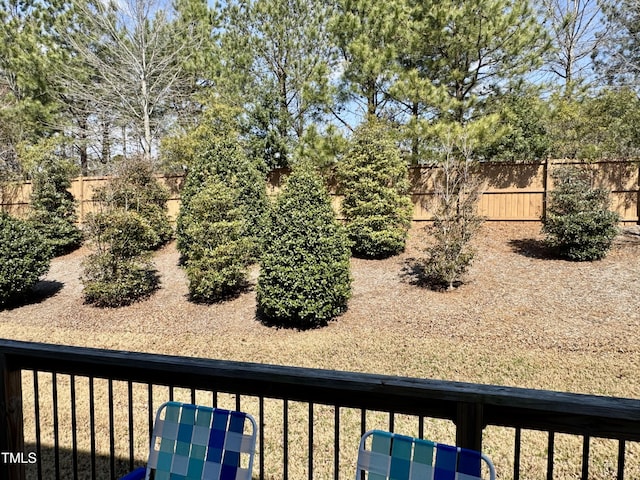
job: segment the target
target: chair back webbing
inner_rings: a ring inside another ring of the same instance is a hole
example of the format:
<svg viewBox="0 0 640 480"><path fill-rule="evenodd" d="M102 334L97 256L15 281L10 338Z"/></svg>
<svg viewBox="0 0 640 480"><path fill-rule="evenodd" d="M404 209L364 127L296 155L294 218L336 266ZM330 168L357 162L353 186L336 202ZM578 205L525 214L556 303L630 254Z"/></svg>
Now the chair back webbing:
<svg viewBox="0 0 640 480"><path fill-rule="evenodd" d="M495 480L495 469L490 459L485 455L479 452L379 430L373 430L365 433L361 439L358 456L356 480L481 480L482 461L487 465L490 479Z"/></svg>
<svg viewBox="0 0 640 480"><path fill-rule="evenodd" d="M158 409L154 425L145 479L153 480L250 480L256 441L256 422L250 415L240 412L168 401Z"/></svg>

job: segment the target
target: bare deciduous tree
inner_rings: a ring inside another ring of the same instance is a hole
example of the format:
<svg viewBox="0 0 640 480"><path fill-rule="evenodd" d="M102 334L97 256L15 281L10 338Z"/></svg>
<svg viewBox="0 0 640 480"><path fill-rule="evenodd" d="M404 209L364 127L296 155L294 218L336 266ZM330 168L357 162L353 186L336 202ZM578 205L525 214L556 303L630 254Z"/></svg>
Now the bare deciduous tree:
<svg viewBox="0 0 640 480"><path fill-rule="evenodd" d="M611 33L608 37L597 63L607 82L630 87L637 91L640 79L640 0L621 0L615 2L610 0L605 6L604 10Z"/></svg>
<svg viewBox="0 0 640 480"><path fill-rule="evenodd" d="M478 213L478 205L484 186L475 173L477 163L474 159L474 153L478 147L480 139L486 136L486 131L493 127L491 117L464 125L453 123L448 125L442 124L434 128L435 137L438 138L441 157L439 173L435 180L434 214L433 222L428 229L434 240L425 250L426 256L423 260L425 280L433 287L451 290L460 283L463 275L471 265L475 252L470 243L482 224L483 219Z"/></svg>
<svg viewBox="0 0 640 480"><path fill-rule="evenodd" d="M591 73L592 65L590 60L596 53L607 37L607 27L602 23L603 12L600 0L539 0L547 29L552 43L552 47L547 54L546 65L548 70L555 76L559 77L564 84L564 93L567 97L571 97L575 88L586 81Z"/></svg>
<svg viewBox="0 0 640 480"><path fill-rule="evenodd" d="M139 140L142 155L150 160L154 142L173 113L171 105L180 104L176 100L184 90L182 86L186 79L183 62L198 48L189 32L179 31L171 20L172 11L159 0L123 0L106 4L98 0L90 0L85 3L77 2L76 7L86 28L73 34L69 39L74 58L62 76L66 90L80 103L86 104L92 111L88 113L104 120L106 111L127 133ZM87 71L91 81L86 81Z"/></svg>

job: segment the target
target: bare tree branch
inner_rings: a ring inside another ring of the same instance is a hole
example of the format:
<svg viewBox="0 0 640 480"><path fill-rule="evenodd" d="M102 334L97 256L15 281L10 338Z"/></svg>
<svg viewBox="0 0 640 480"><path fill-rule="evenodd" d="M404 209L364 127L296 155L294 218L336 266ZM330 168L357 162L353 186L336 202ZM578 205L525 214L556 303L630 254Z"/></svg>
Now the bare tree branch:
<svg viewBox="0 0 640 480"><path fill-rule="evenodd" d="M119 123L136 136L145 157L151 158L153 145L167 118L168 105L185 92L187 80L183 67L185 61L198 48L189 32L176 31L176 27L170 20L172 12L158 0L126 0L105 4L98 0L88 0L87 4L79 2L75 6L86 28L73 34L70 38L75 66L60 73L65 87L78 101L82 101L93 110L88 115L96 115L102 111L111 112ZM91 72L89 82L86 77L86 71Z"/></svg>

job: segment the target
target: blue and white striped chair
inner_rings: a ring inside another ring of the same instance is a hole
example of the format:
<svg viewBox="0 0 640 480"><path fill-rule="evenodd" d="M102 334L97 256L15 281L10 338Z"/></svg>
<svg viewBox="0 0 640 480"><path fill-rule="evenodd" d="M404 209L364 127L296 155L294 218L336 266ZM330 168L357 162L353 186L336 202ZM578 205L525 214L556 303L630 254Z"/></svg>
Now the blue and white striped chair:
<svg viewBox="0 0 640 480"><path fill-rule="evenodd" d="M150 445L149 459L146 467L142 467L120 480L135 480L139 479L168 480L178 479L187 480L251 480L253 461L255 451L257 426L252 416L245 413L176 402L169 402L160 406L157 413Z"/></svg>
<svg viewBox="0 0 640 480"><path fill-rule="evenodd" d="M364 434L360 443L357 465L356 480L482 480L482 462L486 464L490 480L495 480L495 469L490 459L485 455L479 452L379 430L373 430Z"/></svg>

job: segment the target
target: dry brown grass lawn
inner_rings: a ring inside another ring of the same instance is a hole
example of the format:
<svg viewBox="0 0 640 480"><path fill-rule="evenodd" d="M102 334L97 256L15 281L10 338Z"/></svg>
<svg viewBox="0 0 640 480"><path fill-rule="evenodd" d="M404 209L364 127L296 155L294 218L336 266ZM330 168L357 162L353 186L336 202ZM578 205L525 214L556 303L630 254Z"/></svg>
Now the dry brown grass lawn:
<svg viewBox="0 0 640 480"><path fill-rule="evenodd" d="M54 260L50 271L38 288L33 303L0 312L0 337L95 347L412 376L640 398L640 229L628 228L605 259L595 263L575 263L548 257L540 244L539 223L498 224L486 224L476 242L479 253L464 285L450 293L433 292L417 285L413 268L424 234L419 227L412 230L406 253L383 261L352 259L353 293L347 313L323 329L303 332L265 327L255 319L255 294L253 289L228 302L206 306L188 302L185 278L173 244L156 253L155 262L161 278L161 289L144 302L120 309L98 309L83 304L79 278L84 249ZM513 434L502 429L488 430L486 443L504 478L509 478ZM555 443L567 460L556 468L557 478L573 478L580 467L580 441L561 436ZM545 465L544 439L532 434L530 455L523 455L525 478L539 478ZM593 444L593 478L605 478L615 465L616 445ZM636 444L627 451L629 465L640 465L640 450ZM427 436L451 435L451 428L434 423ZM346 453L344 478L351 478L351 457ZM324 461L329 472L333 462L330 449ZM640 478L640 467L634 468L627 478ZM303 478L305 472L291 470L291 479ZM322 468L319 464L317 478L323 478ZM345 453L357 447L344 446ZM613 450L613 459L604 458Z"/></svg>

